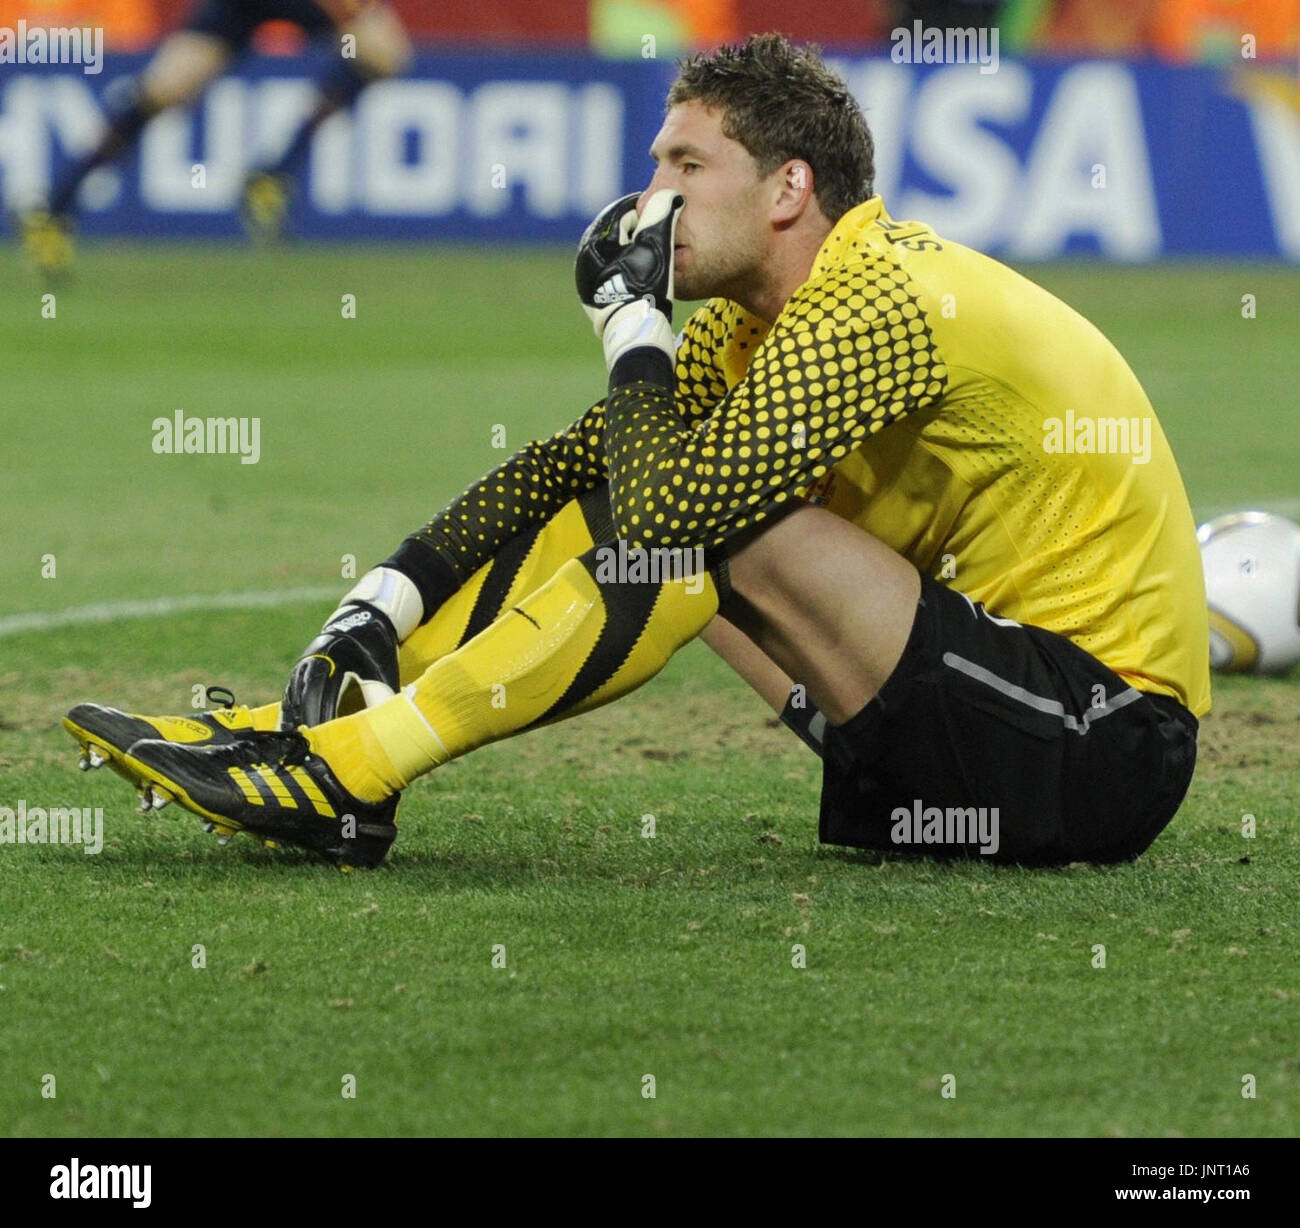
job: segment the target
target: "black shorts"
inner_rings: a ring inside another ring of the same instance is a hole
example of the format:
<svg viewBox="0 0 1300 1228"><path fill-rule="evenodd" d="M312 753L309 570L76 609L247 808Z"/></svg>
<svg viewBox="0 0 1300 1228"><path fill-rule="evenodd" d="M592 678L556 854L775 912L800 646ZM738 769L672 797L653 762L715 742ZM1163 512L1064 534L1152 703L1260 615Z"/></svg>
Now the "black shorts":
<svg viewBox="0 0 1300 1228"><path fill-rule="evenodd" d="M289 21L299 26L310 36L315 37L335 31L335 24L322 8L311 0L205 0L184 27L187 31L212 35L225 41L239 51L249 43L257 26L268 21Z"/></svg>
<svg viewBox="0 0 1300 1228"><path fill-rule="evenodd" d="M986 856L993 861L1044 865L1077 861L1112 862L1131 859L1145 850L1176 813L1189 785L1195 764L1198 721L1174 698L1138 691L1084 650L1053 632L995 617L957 592L923 575L921 594L909 640L897 667L875 698L846 724L825 728L820 838L825 843L938 857Z"/></svg>

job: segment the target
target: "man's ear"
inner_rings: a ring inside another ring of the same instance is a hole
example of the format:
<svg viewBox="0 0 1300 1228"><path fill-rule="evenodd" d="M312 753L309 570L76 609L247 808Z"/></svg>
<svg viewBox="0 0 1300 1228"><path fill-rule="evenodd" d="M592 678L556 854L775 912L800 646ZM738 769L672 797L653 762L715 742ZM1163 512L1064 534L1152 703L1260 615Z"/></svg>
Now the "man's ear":
<svg viewBox="0 0 1300 1228"><path fill-rule="evenodd" d="M777 169L773 177L777 188L773 205L773 221L779 225L789 225L797 221L811 205L815 209L814 181L813 170L808 163L800 159L792 159Z"/></svg>

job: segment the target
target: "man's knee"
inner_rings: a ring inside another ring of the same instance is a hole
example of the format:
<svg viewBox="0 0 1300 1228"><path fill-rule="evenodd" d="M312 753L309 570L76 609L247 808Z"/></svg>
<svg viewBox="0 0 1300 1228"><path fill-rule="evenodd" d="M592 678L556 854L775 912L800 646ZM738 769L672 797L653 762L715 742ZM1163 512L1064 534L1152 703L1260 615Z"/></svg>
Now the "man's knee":
<svg viewBox="0 0 1300 1228"><path fill-rule="evenodd" d="M354 35L356 42L356 59L364 74L372 78L392 77L406 70L413 56L413 49L405 29L395 12L386 5L377 4L366 8L342 29L345 35Z"/></svg>
<svg viewBox="0 0 1300 1228"><path fill-rule="evenodd" d="M222 39L206 34L182 31L168 38L142 74L140 85L143 101L152 112L192 102L200 95L208 83L221 73L231 58L231 48Z"/></svg>

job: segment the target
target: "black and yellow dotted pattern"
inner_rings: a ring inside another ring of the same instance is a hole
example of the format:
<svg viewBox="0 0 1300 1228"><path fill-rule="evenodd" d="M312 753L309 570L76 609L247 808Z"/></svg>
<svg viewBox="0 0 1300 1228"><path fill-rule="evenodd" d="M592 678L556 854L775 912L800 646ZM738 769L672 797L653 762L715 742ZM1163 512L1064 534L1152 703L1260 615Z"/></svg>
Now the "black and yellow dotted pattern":
<svg viewBox="0 0 1300 1228"><path fill-rule="evenodd" d="M688 320L678 346L675 394L648 384L635 384L592 406L575 424L547 439L532 442L457 497L414 537L431 547L463 583L509 541L545 522L566 504L610 478L614 527L634 545L714 546L763 519L850 453L865 437L943 395L946 374L912 284L894 259L867 249L847 264L815 277L798 290L771 327L729 300L715 299Z"/></svg>
<svg viewBox="0 0 1300 1228"><path fill-rule="evenodd" d="M726 299L714 299L691 316L679 336L676 359L674 408L685 425L692 426L712 412L728 393L729 385L721 357L728 347L745 346L751 359L767 326L755 321L753 327L741 324L742 308ZM738 331L745 333L743 338L738 338Z"/></svg>
<svg viewBox="0 0 1300 1228"><path fill-rule="evenodd" d="M649 382L617 388L606 401L604 445L611 476L611 500L617 532L636 546L717 546L735 533L761 521L843 459L868 436L944 395L948 377L914 286L891 255L866 250L853 263L817 275L794 294L770 330L733 304L715 301L692 318L679 346L677 400ZM727 391L727 362L745 366L744 376ZM754 345L752 358L741 348Z"/></svg>
<svg viewBox="0 0 1300 1228"><path fill-rule="evenodd" d="M532 527L545 523L569 501L584 494L606 479L603 443L604 415L602 402L591 407L574 425L548 438L530 442L501 465L469 487L414 536L432 548L464 583L503 546Z"/></svg>

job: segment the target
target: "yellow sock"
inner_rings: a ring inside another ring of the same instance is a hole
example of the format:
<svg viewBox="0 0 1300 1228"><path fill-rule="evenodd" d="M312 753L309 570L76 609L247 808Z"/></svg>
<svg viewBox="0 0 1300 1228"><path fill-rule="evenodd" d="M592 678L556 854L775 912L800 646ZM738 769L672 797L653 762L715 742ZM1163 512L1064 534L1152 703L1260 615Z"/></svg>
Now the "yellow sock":
<svg viewBox="0 0 1300 1228"><path fill-rule="evenodd" d="M254 730L261 731L273 731L277 729L280 716L280 702L276 702L248 709Z"/></svg>
<svg viewBox="0 0 1300 1228"><path fill-rule="evenodd" d="M559 568L594 545L583 499L570 500L522 549L505 551L482 566L464 586L400 645L400 677L408 684L421 680L430 667L491 626L507 609L547 583ZM308 737L345 786L360 799L378 801L452 755L422 709L400 695L382 705L316 726ZM255 728L275 729L280 718L278 703L252 710ZM429 685L468 695L472 707L476 679L459 674L460 684L453 687L446 676ZM456 722L458 755L475 743L469 729ZM589 497L595 504L608 497L603 487Z"/></svg>
<svg viewBox="0 0 1300 1228"><path fill-rule="evenodd" d="M379 801L440 764L537 723L560 719L619 697L654 676L680 646L702 630L717 610L717 594L711 579L702 576L698 586L684 582L608 586L597 582L582 559L571 559L548 582L515 605L464 646L432 663L416 681L380 705L319 725L308 732L314 751L323 757L345 788L362 800Z"/></svg>
<svg viewBox="0 0 1300 1228"><path fill-rule="evenodd" d="M345 787L361 800L380 801L431 768L531 722L559 699L599 635L603 614L599 590L580 562L573 560L538 591L460 649L431 664L417 681L380 705L319 725L310 731L310 742ZM527 685L513 687L521 673Z"/></svg>
<svg viewBox="0 0 1300 1228"><path fill-rule="evenodd" d="M524 725L508 707L499 677L510 658L536 669L556 654L538 647L538 627L517 611L510 611L465 647L431 665L420 679L383 704L314 727L308 735L315 753L323 757L342 785L361 800L380 801L440 763ZM554 678L546 704L559 697L572 670L562 663L557 671L552 663ZM541 712L535 687L529 711ZM484 712L494 713L495 721L484 721ZM567 620L559 634L571 629ZM494 695L501 697L493 708Z"/></svg>
<svg viewBox="0 0 1300 1228"><path fill-rule="evenodd" d="M414 779L451 757L410 699L409 688L378 705L319 725L307 732L313 752L321 756L344 787L361 801L379 802L406 786Z"/></svg>
<svg viewBox="0 0 1300 1228"><path fill-rule="evenodd" d="M485 564L424 623L402 642L400 653L400 677L405 684L417 680L432 663L458 649L493 622L510 607L545 584L563 564L591 549L594 543L581 499L572 499L541 529L526 548L504 550Z"/></svg>
<svg viewBox="0 0 1300 1228"><path fill-rule="evenodd" d="M410 689L413 703L434 731L451 759L515 732L545 716L565 697L599 640L609 614L600 588L579 559L567 561L544 585L504 612L488 629L456 651L431 665Z"/></svg>

